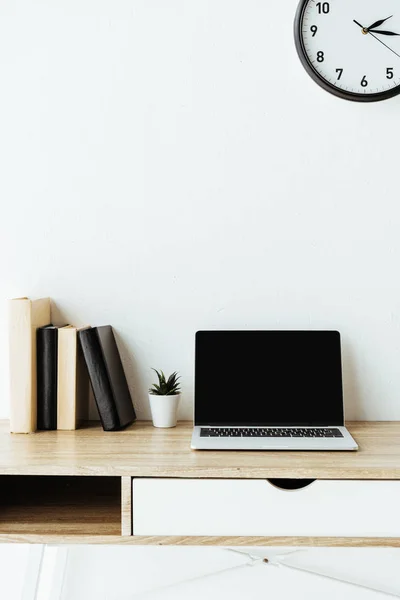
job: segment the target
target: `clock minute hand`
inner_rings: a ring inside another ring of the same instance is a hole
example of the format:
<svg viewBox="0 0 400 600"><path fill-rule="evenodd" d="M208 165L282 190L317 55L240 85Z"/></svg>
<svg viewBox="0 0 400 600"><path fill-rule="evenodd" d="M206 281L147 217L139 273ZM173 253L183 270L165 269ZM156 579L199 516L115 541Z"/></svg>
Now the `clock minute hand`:
<svg viewBox="0 0 400 600"><path fill-rule="evenodd" d="M377 29L368 29L369 32L375 33L388 36L400 36L400 34L394 32L381 30Z"/></svg>
<svg viewBox="0 0 400 600"><path fill-rule="evenodd" d="M375 28L381 26L384 22L393 17L393 15L391 15L391 16L385 19L376 21L372 25L367 28L366 29L370 30Z"/></svg>

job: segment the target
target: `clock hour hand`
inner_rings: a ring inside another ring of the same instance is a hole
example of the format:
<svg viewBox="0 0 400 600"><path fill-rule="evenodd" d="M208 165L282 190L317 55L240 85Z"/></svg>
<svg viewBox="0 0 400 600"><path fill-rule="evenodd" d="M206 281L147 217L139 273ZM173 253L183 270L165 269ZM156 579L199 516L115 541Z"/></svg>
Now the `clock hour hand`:
<svg viewBox="0 0 400 600"><path fill-rule="evenodd" d="M388 36L400 36L400 34L394 32L381 30L377 29L368 29L369 32L375 33Z"/></svg>
<svg viewBox="0 0 400 600"><path fill-rule="evenodd" d="M367 28L369 30L373 29L377 27L380 27L384 22L393 17L393 15L391 15L391 16L385 19L376 21L372 25Z"/></svg>

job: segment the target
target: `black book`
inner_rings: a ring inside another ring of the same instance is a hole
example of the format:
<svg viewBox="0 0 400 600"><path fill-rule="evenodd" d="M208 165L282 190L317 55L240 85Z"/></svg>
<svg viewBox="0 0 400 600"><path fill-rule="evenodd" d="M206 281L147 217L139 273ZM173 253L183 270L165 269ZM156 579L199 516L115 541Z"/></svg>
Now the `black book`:
<svg viewBox="0 0 400 600"><path fill-rule="evenodd" d="M37 428L40 430L53 430L57 429L57 380L58 350L58 328L52 325L48 325L37 329L36 336L37 362Z"/></svg>
<svg viewBox="0 0 400 600"><path fill-rule="evenodd" d="M115 431L124 428L135 420L136 416L119 352L111 326L103 326L84 329L78 333L84 357L86 363L93 392L102 425L105 431Z"/></svg>

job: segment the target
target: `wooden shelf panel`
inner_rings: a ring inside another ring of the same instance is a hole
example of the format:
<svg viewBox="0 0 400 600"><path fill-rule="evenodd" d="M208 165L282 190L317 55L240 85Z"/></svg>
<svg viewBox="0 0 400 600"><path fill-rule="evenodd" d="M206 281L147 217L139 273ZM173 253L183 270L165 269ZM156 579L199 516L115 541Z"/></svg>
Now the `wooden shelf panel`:
<svg viewBox="0 0 400 600"><path fill-rule="evenodd" d="M132 520L132 477L121 477L121 510L122 532L122 536L131 536L133 527Z"/></svg>
<svg viewBox="0 0 400 600"><path fill-rule="evenodd" d="M0 510L0 534L43 535L117 535L121 534L121 478L99 477L90 477L80 478L74 477L0 476L1 491Z"/></svg>
<svg viewBox="0 0 400 600"><path fill-rule="evenodd" d="M373 547L400 548L400 538L348 538L322 537L318 538L308 537L183 537L171 536L167 537L153 536L131 536L101 535L39 534L4 533L0 535L0 543L38 543L61 544L94 544L168 546L172 545L185 546L201 546L252 547L256 546L263 547L357 547Z"/></svg>
<svg viewBox="0 0 400 600"><path fill-rule="evenodd" d="M33 434L10 434L8 422L2 421L0 425L0 474L25 475L60 475L211 478L284 478L337 479L400 479L400 422L361 422L348 424L349 429L361 448L356 452L309 452L191 451L190 446L192 423L179 423L175 429L157 429L147 422L138 422L122 432L104 432L98 422L76 431L62 431L40 432Z"/></svg>

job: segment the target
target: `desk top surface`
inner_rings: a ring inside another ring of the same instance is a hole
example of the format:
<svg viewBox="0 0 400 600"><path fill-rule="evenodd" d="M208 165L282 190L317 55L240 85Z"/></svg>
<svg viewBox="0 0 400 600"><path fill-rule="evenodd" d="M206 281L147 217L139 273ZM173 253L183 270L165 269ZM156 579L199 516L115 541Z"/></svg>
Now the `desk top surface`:
<svg viewBox="0 0 400 600"><path fill-rule="evenodd" d="M362 422L348 423L347 426L359 445L359 452L353 452L194 451L189 448L193 424L183 421L174 429L156 429L148 422L137 422L125 431L108 433L104 432L98 423L90 423L84 428L74 431L38 432L34 434L10 434L8 421L0 421L0 474L33 475L95 475L151 477L222 478L309 478L332 479L400 479L400 422Z"/></svg>

